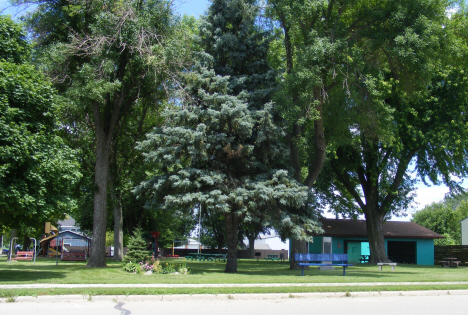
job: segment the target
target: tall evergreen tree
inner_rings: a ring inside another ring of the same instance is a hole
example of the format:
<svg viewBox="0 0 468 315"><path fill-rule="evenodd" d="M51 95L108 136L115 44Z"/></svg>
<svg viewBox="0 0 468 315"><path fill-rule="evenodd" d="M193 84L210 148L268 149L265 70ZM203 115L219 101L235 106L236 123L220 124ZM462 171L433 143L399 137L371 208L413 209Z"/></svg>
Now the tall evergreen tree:
<svg viewBox="0 0 468 315"><path fill-rule="evenodd" d="M198 204L204 209L220 213L224 215L228 252L226 272L237 272L237 257L238 229L241 222L254 220L261 217L266 222L300 238L307 238L305 231L314 231L316 226L310 206L313 200L309 189L292 179L284 168L289 155L282 130L273 122L273 105L267 102L273 90L274 74L266 63L268 43L264 33L255 25L257 10L254 1L237 1L215 0L210 7L208 15L200 25L201 45L206 49L191 73L186 76L187 88L183 105L168 109L165 113L165 125L149 134L147 140L140 143L139 148L145 151L147 161L156 164L162 173L141 184L140 191L150 189L154 203L160 203L165 208L185 208Z"/></svg>

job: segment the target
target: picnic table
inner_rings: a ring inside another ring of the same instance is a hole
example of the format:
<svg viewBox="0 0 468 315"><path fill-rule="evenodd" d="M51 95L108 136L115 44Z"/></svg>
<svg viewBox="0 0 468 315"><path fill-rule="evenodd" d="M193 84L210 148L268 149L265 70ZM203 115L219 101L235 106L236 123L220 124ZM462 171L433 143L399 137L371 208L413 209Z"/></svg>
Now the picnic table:
<svg viewBox="0 0 468 315"><path fill-rule="evenodd" d="M210 261L221 261L221 260L225 261L227 255L225 254L219 254L201 253L189 253L186 257L187 260Z"/></svg>
<svg viewBox="0 0 468 315"><path fill-rule="evenodd" d="M271 261L277 260L279 261L280 259L278 255L266 255L268 256L263 259L268 260L273 260Z"/></svg>
<svg viewBox="0 0 468 315"><path fill-rule="evenodd" d="M457 261L457 258L451 257L444 257L442 261L440 261L442 267L453 267L458 268L461 261Z"/></svg>

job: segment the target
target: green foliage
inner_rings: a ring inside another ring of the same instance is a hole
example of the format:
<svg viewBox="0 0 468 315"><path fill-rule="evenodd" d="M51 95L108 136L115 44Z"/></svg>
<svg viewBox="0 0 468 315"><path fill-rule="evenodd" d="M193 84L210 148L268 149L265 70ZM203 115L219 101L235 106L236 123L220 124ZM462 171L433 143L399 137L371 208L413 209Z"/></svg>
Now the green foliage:
<svg viewBox="0 0 468 315"><path fill-rule="evenodd" d="M156 260L153 264L152 272L156 274L172 274L178 272L176 273L183 274L189 274L190 270L187 266L185 262L181 263L171 262L162 262L162 263L158 260Z"/></svg>
<svg viewBox="0 0 468 315"><path fill-rule="evenodd" d="M129 238L127 246L128 247L128 251L123 260L125 263L132 262L137 263L147 261L151 254L147 249L147 243L143 237L143 232L140 228L136 228L133 236Z"/></svg>
<svg viewBox="0 0 468 315"><path fill-rule="evenodd" d="M226 272L236 272L236 255L239 223L255 221L263 225L275 226L285 234L307 239L306 231L315 232L316 228L311 207L313 200L308 188L293 180L286 169L289 154L282 129L276 125L274 106L269 102L275 86L275 73L266 62L270 38L255 22L258 12L255 1L238 0L234 1L216 0L210 6L208 16L200 21L200 45L205 52L197 54L197 62L189 73L184 76L186 94L179 94L182 101L164 112L165 124L147 135L147 140L140 142L137 148L143 151L147 162L160 172L141 184L137 191L151 197L151 204L166 209L190 209L198 205L215 218L224 219L227 245L229 251ZM218 235L217 246L221 243L222 236Z"/></svg>
<svg viewBox="0 0 468 315"><path fill-rule="evenodd" d="M107 232L106 233L106 247L113 246L114 244L114 233L110 231L109 231Z"/></svg>
<svg viewBox="0 0 468 315"><path fill-rule="evenodd" d="M362 213L366 216L371 246L371 260L385 261L382 231L371 233L391 214L399 214L411 204L415 179L408 171L410 163L414 162L421 178L437 182L437 175L442 174L444 181L453 188L457 188L450 178L451 171L462 177L466 172L464 147L465 131L462 127L466 122L459 112L466 112L462 80L457 80L450 89L442 86L453 85L446 75L458 77L449 67L460 62L447 56L464 55L463 50L449 53L447 49L455 43L451 23L446 13L452 3L444 0L382 1L354 0L344 4L333 1L295 1L269 0L268 13L278 21L285 33L287 71L283 81L284 86L277 95L276 101L282 105L282 115L288 123L296 141L298 161L294 167L306 181L314 174L314 158L320 150L317 144L317 136L326 138L321 149L327 151L326 163L314 187L320 194L319 199L334 211L353 217ZM325 128L321 135L316 132L321 118ZM458 148L454 142L457 137L460 141Z"/></svg>
<svg viewBox="0 0 468 315"><path fill-rule="evenodd" d="M437 239L434 241L435 245L461 245L461 230L460 221L468 216L468 201L466 195L461 196L463 197L448 197L443 201L426 206L422 209L413 214L411 221L421 225L431 230L444 236L444 239Z"/></svg>
<svg viewBox="0 0 468 315"><path fill-rule="evenodd" d="M140 265L139 263L133 262L130 261L130 262L124 264L123 268L122 269L127 272L132 273L141 273L142 269L141 271Z"/></svg>
<svg viewBox="0 0 468 315"><path fill-rule="evenodd" d="M185 31L197 27L193 20L185 19L182 25L172 13L171 2L158 0L140 1L101 0L93 1L78 0L74 1L40 1L38 8L24 19L32 31L38 48L36 58L38 66L52 78L63 99L62 121L67 127L63 134L70 145L81 149L81 167L84 174L80 189L77 193L79 201L79 212L75 216L84 229L93 227L93 242L89 264L103 266L104 262L105 229L109 227L106 213L123 213L125 228L128 233L138 224L153 229L156 221L150 209L144 209L144 201L137 200L131 192L132 188L145 177L146 168L138 152L134 150L135 142L143 137L155 125L161 123L159 112L166 104L167 92L172 86L173 74L184 66L192 43L186 37ZM175 234L184 233L187 221L180 224L167 222L167 226L178 228Z"/></svg>
<svg viewBox="0 0 468 315"><path fill-rule="evenodd" d="M189 274L190 270L187 266L185 262L181 263L171 262L161 262L153 258L149 261L142 261L138 263L130 262L124 264L123 270L130 273L145 273L149 271L154 274L172 274L176 273L183 274Z"/></svg>
<svg viewBox="0 0 468 315"><path fill-rule="evenodd" d="M146 159L158 169L167 170L164 174L154 177L140 186L141 191L150 190L155 205L160 204L164 209L185 208L190 205L200 204L220 213L227 213L233 211L249 219L255 217L258 211L270 212L271 222L286 224L291 231L295 231L293 221L287 211L273 212L274 209L300 208L312 201L307 189L288 177L287 171L276 168L285 164L287 150L281 143L282 132L272 121L272 109L269 104L262 110L250 110L238 97L227 94L227 78L218 76L204 68L198 67L199 77L190 76L194 83L203 87L196 96L201 105L190 103L182 108L172 108L165 111L166 123L164 128L156 128L154 132L148 134L148 140L141 142L137 148L144 150Z"/></svg>
<svg viewBox="0 0 468 315"><path fill-rule="evenodd" d="M20 25L14 22L10 17L6 16L0 15L0 60L16 64L20 64L25 62L29 60L30 56L30 46L27 41L26 34Z"/></svg>
<svg viewBox="0 0 468 315"><path fill-rule="evenodd" d="M44 221L54 221L75 207L75 203L71 196L72 189L81 176L76 160L76 152L65 145L59 134L58 113L58 104L55 93L48 80L28 63L13 64L6 59L17 62L28 59L28 55L19 58L16 54L24 54L27 50L12 51L16 46L10 43L24 41L23 34L8 18L0 17L0 29L7 28L16 32L5 33L1 36L12 35L21 37L9 40L5 36L0 45L4 59L0 60L0 214L0 227L4 226L23 229L34 228L42 230ZM38 233L32 229L30 233Z"/></svg>

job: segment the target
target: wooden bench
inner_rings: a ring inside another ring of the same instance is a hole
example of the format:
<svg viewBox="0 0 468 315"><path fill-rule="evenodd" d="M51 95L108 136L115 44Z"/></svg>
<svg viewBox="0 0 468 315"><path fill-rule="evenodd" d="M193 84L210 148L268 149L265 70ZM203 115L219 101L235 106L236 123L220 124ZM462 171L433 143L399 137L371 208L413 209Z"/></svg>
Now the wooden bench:
<svg viewBox="0 0 468 315"><path fill-rule="evenodd" d="M62 250L61 259L63 261L86 261L87 259L87 257L86 252L63 252Z"/></svg>
<svg viewBox="0 0 468 315"><path fill-rule="evenodd" d="M32 260L34 257L34 251L19 251L16 253L16 257L11 259L18 260Z"/></svg>
<svg viewBox="0 0 468 315"><path fill-rule="evenodd" d="M393 272L394 270L395 272L395 266L398 264L396 263L391 262L387 263L383 263L381 262L376 264L379 266L379 270L382 271L382 266L387 265L391 266Z"/></svg>
<svg viewBox="0 0 468 315"><path fill-rule="evenodd" d="M301 272L301 276L305 275L304 274L304 266L339 266L343 267L343 276L345 276L345 268L349 266L353 266L353 264L348 264L348 254L295 254L294 257L295 261L299 262L298 265L302 268Z"/></svg>
<svg viewBox="0 0 468 315"><path fill-rule="evenodd" d="M271 261L278 260L279 262L280 258L277 256L279 255L266 255L268 256L263 259L268 260L273 260Z"/></svg>
<svg viewBox="0 0 468 315"><path fill-rule="evenodd" d="M458 268L460 263L462 262L460 261L452 261L451 263L451 267Z"/></svg>

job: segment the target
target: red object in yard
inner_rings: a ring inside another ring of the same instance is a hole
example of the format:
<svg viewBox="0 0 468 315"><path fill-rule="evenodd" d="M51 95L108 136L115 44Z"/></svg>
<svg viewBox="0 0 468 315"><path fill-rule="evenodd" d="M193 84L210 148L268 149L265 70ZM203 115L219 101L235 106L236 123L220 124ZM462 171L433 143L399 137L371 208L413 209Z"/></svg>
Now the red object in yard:
<svg viewBox="0 0 468 315"><path fill-rule="evenodd" d="M150 232L152 236L156 238L160 236L160 232Z"/></svg>

